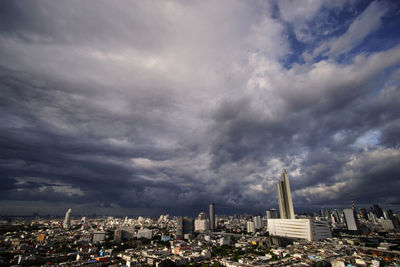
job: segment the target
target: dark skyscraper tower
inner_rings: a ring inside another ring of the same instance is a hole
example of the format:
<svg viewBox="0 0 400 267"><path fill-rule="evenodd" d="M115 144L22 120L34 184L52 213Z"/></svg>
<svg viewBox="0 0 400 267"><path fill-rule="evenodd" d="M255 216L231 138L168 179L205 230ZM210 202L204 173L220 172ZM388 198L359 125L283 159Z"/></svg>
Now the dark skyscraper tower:
<svg viewBox="0 0 400 267"><path fill-rule="evenodd" d="M179 217L177 220L177 226L176 235L177 239L183 239L185 234L193 234L194 230L194 220L191 218L184 217Z"/></svg>
<svg viewBox="0 0 400 267"><path fill-rule="evenodd" d="M214 203L210 203L209 208L209 219L210 227L209 227L211 231L215 231L215 208Z"/></svg>

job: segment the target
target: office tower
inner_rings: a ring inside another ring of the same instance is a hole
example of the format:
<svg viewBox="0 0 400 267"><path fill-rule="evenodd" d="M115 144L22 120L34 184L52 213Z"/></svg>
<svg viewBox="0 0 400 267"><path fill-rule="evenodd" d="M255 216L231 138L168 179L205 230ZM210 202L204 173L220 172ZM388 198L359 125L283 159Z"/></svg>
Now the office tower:
<svg viewBox="0 0 400 267"><path fill-rule="evenodd" d="M247 232L250 233L255 233L256 231L255 225L253 221L248 221L247 224Z"/></svg>
<svg viewBox="0 0 400 267"><path fill-rule="evenodd" d="M278 218L278 214L276 210L277 209L270 209L266 211L266 218L269 219L273 219Z"/></svg>
<svg viewBox="0 0 400 267"><path fill-rule="evenodd" d="M254 224L256 229L261 229L263 227L262 223L261 216L254 216L253 219Z"/></svg>
<svg viewBox="0 0 400 267"><path fill-rule="evenodd" d="M267 221L269 219L271 219L271 214L270 210L267 210L266 213L266 217Z"/></svg>
<svg viewBox="0 0 400 267"><path fill-rule="evenodd" d="M295 219L294 211L289 181L289 177L285 168L282 177L283 179L279 181L277 185L278 199L280 214L280 218L283 219Z"/></svg>
<svg viewBox="0 0 400 267"><path fill-rule="evenodd" d="M105 240L106 234L106 233L101 231L97 231L93 233L92 242L95 243L101 242Z"/></svg>
<svg viewBox="0 0 400 267"><path fill-rule="evenodd" d="M176 233L176 238L179 239L183 239L183 217L179 217L177 220Z"/></svg>
<svg viewBox="0 0 400 267"><path fill-rule="evenodd" d="M379 218L381 219L378 219L379 224L382 226L385 231L388 231L395 230L395 227L392 221L389 219Z"/></svg>
<svg viewBox="0 0 400 267"><path fill-rule="evenodd" d="M212 231L215 231L215 208L214 203L210 203L209 206L209 221L210 225L209 229Z"/></svg>
<svg viewBox="0 0 400 267"><path fill-rule="evenodd" d="M143 238L148 239L152 239L153 237L153 230L151 229L146 228L138 230L137 235L136 235L138 239Z"/></svg>
<svg viewBox="0 0 400 267"><path fill-rule="evenodd" d="M116 229L114 233L114 242L121 242L122 240L122 233L123 231L119 229Z"/></svg>
<svg viewBox="0 0 400 267"><path fill-rule="evenodd" d="M396 217L391 209L387 210L386 212L388 219L392 221L395 229L400 229L400 222L398 218Z"/></svg>
<svg viewBox="0 0 400 267"><path fill-rule="evenodd" d="M202 233L209 229L209 220L207 218L207 214L206 214L203 212L201 212L198 216L194 223L195 228L195 232L200 232Z"/></svg>
<svg viewBox="0 0 400 267"><path fill-rule="evenodd" d="M355 212L355 209L351 208L352 209L344 209L343 211L345 219L346 225L347 225L347 229L351 231L358 231L359 229L359 225L357 216Z"/></svg>
<svg viewBox="0 0 400 267"><path fill-rule="evenodd" d="M333 213L335 217L335 219L337 223L342 223L342 217L340 212L338 211L340 210L335 209Z"/></svg>
<svg viewBox="0 0 400 267"><path fill-rule="evenodd" d="M69 229L71 226L71 215L72 211L70 208L66 213L63 226L64 229Z"/></svg>
<svg viewBox="0 0 400 267"><path fill-rule="evenodd" d="M185 218L179 217L177 221L177 228L176 233L177 239L183 239L185 235L189 235L193 234L194 230L194 220L191 218L183 217Z"/></svg>

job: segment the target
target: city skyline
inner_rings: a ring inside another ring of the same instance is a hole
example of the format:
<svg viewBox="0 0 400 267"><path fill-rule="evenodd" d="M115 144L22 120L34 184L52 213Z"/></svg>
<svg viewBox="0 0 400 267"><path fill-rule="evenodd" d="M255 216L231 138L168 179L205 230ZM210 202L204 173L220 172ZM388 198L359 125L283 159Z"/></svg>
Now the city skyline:
<svg viewBox="0 0 400 267"><path fill-rule="evenodd" d="M360 207L378 203L383 207L400 208L400 79L400 37L398 33L400 5L398 1L198 1L131 1L116 3L89 0L82 3L58 1L6 1L0 3L0 183L0 215L29 215L36 213L64 215L70 207L75 214L145 215L170 214L195 216L201 211L207 212L209 203L216 203L216 214L257 213L278 207L276 185L285 166L296 212L323 207L351 207L352 200Z"/></svg>

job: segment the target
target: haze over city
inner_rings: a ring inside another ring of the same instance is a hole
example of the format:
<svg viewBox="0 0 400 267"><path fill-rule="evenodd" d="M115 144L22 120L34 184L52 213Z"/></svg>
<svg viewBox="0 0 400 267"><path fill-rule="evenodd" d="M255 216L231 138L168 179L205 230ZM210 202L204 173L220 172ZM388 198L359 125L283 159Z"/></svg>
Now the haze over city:
<svg viewBox="0 0 400 267"><path fill-rule="evenodd" d="M0 11L0 215L63 214L71 207L74 214L147 215L172 214L176 215L195 214L207 208L210 202L216 203L216 213L264 212L268 208L278 208L276 185L285 167L289 175L293 202L296 210L326 207L351 207L352 201L361 206L375 203L398 210L400 203L400 34L400 3L396 1L289 1L2 1Z"/></svg>

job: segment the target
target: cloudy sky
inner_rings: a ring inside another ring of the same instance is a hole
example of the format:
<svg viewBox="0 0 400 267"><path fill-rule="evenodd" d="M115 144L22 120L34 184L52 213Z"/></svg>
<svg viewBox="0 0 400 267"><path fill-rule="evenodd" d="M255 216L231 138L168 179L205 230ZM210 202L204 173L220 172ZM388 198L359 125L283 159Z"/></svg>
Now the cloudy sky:
<svg viewBox="0 0 400 267"><path fill-rule="evenodd" d="M295 207L350 206L353 199L360 206L375 203L395 207L400 205L400 3L396 1L319 0L243 1L13 1L1 1L0 9L0 214L63 213L70 207L75 214L190 214L206 209L209 202L215 202L217 213L262 212L277 205L276 184L284 167L289 171Z"/></svg>

